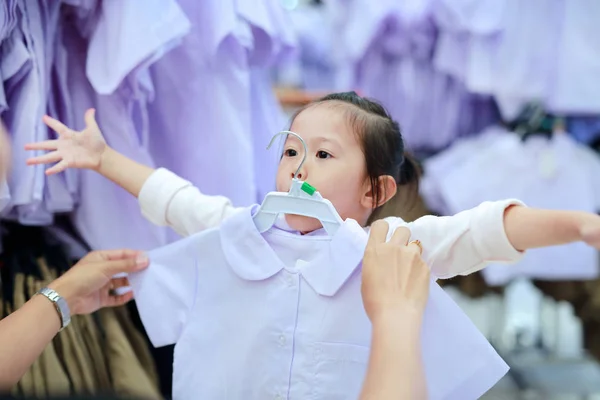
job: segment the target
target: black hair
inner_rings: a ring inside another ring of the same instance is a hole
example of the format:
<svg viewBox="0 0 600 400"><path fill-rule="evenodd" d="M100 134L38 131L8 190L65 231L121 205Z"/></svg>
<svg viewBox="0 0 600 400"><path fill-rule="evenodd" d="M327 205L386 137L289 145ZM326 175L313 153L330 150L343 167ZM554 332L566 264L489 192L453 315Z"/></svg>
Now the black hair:
<svg viewBox="0 0 600 400"><path fill-rule="evenodd" d="M369 220L369 224L377 219L397 214L400 208L406 208L406 199L412 199L413 204L418 195L419 181L421 173L421 169L416 160L406 152L399 123L394 120L380 103L374 100L363 97L354 92L343 92L330 94L319 99L298 110L292 118L292 122L304 109L326 103L332 106L338 105L343 106L349 123L359 137L366 164L366 171L371 183L374 201L374 211ZM396 194L385 206L375 207L386 193L380 193L378 179L386 175L393 176L399 189Z"/></svg>

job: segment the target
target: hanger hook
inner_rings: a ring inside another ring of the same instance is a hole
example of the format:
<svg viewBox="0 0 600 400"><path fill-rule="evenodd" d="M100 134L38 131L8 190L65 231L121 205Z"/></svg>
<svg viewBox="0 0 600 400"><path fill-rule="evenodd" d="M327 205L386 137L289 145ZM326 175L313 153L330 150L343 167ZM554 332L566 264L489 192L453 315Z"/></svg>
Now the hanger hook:
<svg viewBox="0 0 600 400"><path fill-rule="evenodd" d="M302 144L304 149L304 152L303 157L300 164L294 174L294 178L295 180L297 176L306 160L308 151L307 145L306 144L302 137L296 133L291 131L281 131L274 135L271 140L268 146L267 145L267 150L269 150L273 143L274 143L275 139L281 135L292 135L299 139L299 140Z"/></svg>

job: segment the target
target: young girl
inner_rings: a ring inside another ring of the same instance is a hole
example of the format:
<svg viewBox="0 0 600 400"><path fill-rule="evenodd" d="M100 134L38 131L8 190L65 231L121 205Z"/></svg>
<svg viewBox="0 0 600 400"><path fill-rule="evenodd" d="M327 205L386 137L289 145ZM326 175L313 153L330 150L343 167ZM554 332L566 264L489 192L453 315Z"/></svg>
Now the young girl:
<svg viewBox="0 0 600 400"><path fill-rule="evenodd" d="M369 340L368 322L362 314L355 268L364 250L350 248L357 235L354 226L362 233L385 204L418 180L417 168L406 159L400 129L379 104L350 93L329 95L297 112L290 128L306 141L309 153L298 177L314 186L334 204L344 223L319 261L309 260L293 268L281 267L287 261L314 256L313 247L323 249L318 241L319 221L287 214L279 232L268 234L268 244L252 227L251 210L236 211L226 198L203 195L196 187L162 168L155 171L130 161L106 147L91 110L86 115L87 129L76 133L47 116L44 121L61 135L58 140L28 145L28 149L54 150L48 154L31 160L30 164L59 162L47 171L54 174L70 167L94 169L138 196L143 214L156 224L169 225L185 236L220 225L220 230L211 230L157 250L150 257L152 264L146 275L131 277L143 320L155 345L176 343L174 392L182 398L198 398L192 391L204 398L356 398L364 372ZM490 262L515 262L525 249L582 240L599 247L600 216L577 212L527 209L517 199L485 203L451 217L423 217L409 224L396 217L388 219L392 230L407 224L413 240L421 240L424 258L435 276L445 278L477 271ZM467 371L462 359L450 359L454 343L449 339L461 336L459 317L449 316L458 328L449 323L439 330L429 318L422 349L428 353L425 368L432 372L431 360L437 357L444 370L435 372L436 380L426 384L431 399L467 399L476 398L491 386L484 384L471 391L461 387L468 376L471 387L489 378L478 374L486 357ZM287 137L277 176L277 191L287 191L304 149L294 136ZM474 343L457 351L463 358L476 357L480 348ZM294 256L283 259L291 241L285 232L300 238ZM428 348L433 334L438 337L438 347ZM452 309L437 309L438 315L449 315ZM448 338L448 344L439 344L439 338Z"/></svg>
<svg viewBox="0 0 600 400"><path fill-rule="evenodd" d="M298 111L292 119L291 129L305 140L310 152L297 178L308 182L333 203L342 219L352 218L366 227L379 216L383 205L401 197L403 187L415 189L418 182L418 171L414 163L406 156L399 126L378 103L352 93L330 94ZM525 249L565 244L576 241L583 241L600 248L600 216L583 212L530 209L515 199L496 202L487 202L451 217L426 216L408 224L397 218L388 219L392 230L401 225L409 225L413 239L421 241L424 256L436 277L445 278L473 273L491 263L518 261ZM71 168L84 168L94 170L111 180L138 198L143 215L157 225L167 225L183 236L217 226L236 210L226 197L204 195L187 181L162 168L155 170L132 161L108 147L94 118L94 110L88 110L85 117L87 128L80 132L73 131L56 120L45 115L44 122L59 134L59 139L26 145L27 150L51 150L48 154L27 160L29 165L58 163L47 170L48 176ZM293 175L303 155L303 147L291 134L286 141L277 175L276 186L278 191L287 192ZM318 220L286 214L286 221L293 230L305 233L321 228Z"/></svg>

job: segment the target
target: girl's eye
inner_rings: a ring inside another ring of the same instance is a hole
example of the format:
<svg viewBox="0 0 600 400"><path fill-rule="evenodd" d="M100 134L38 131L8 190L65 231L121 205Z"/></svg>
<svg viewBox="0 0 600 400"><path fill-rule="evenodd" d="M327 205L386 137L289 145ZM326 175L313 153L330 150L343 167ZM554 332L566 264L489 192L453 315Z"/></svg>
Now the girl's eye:
<svg viewBox="0 0 600 400"><path fill-rule="evenodd" d="M327 152L325 151L320 151L317 153L317 157L319 158L326 159L332 156Z"/></svg>
<svg viewBox="0 0 600 400"><path fill-rule="evenodd" d="M288 157L293 157L297 155L297 151L293 149L287 149L284 154Z"/></svg>

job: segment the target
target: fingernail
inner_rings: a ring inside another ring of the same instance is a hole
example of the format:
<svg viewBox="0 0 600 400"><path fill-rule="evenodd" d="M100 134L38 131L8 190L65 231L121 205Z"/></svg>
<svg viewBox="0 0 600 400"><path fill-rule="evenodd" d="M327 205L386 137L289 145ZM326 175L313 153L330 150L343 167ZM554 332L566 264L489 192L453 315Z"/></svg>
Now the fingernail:
<svg viewBox="0 0 600 400"><path fill-rule="evenodd" d="M148 261L149 261L147 256L145 254L141 254L136 257L136 264L139 266L143 266L147 265Z"/></svg>

